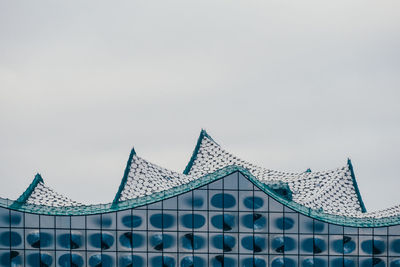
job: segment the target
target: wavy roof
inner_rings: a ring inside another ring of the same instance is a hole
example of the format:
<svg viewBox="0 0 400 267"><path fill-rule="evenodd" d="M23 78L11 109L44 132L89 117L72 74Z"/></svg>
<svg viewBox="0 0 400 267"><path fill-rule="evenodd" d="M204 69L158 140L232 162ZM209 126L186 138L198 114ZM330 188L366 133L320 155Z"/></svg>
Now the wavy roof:
<svg viewBox="0 0 400 267"><path fill-rule="evenodd" d="M203 130L202 130L192 157L184 172L184 173L199 177L229 165L237 165L249 170L256 178L265 183L276 181L286 182L292 192L292 200L300 204L313 209L320 210L330 214L343 215L356 215L366 211L358 189L350 159L347 165L333 170L318 172L313 172L309 170L299 173L293 173L277 171L257 166L241 159L226 151L219 145Z"/></svg>

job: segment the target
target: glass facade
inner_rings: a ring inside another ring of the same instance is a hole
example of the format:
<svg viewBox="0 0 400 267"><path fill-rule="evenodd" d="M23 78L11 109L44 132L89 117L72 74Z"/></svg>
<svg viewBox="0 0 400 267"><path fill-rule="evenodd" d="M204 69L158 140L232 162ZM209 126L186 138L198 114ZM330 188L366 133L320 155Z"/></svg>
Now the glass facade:
<svg viewBox="0 0 400 267"><path fill-rule="evenodd" d="M116 266L124 267L157 266L179 266L183 267L196 266L288 266L400 266L400 225L374 228L350 227L323 222L304 215L289 208L266 194L238 171L209 184L171 198L135 208L100 214L79 216L63 216L41 215L0 208L0 266L60 266L64 267L99 266L107 267Z"/></svg>

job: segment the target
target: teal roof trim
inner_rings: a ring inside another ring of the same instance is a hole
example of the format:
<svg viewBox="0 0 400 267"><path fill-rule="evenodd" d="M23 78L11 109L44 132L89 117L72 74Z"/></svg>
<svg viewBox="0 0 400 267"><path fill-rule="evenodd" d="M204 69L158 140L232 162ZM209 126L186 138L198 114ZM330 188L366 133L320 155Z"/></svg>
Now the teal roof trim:
<svg viewBox="0 0 400 267"><path fill-rule="evenodd" d="M347 162L351 175L353 184L357 197L361 207L361 210L364 214L367 211L361 196L358 186L355 176L354 171L350 158L349 157Z"/></svg>
<svg viewBox="0 0 400 267"><path fill-rule="evenodd" d="M25 203L40 182L44 183L44 182L40 174L38 173L37 173L34 178L30 185L28 187L15 202L13 205L17 207Z"/></svg>
<svg viewBox="0 0 400 267"><path fill-rule="evenodd" d="M268 195L289 208L295 211L315 219L330 223L346 226L357 227L380 227L400 224L400 216L381 218L358 218L336 215L327 214L322 211L309 208L295 202L282 197L266 184L263 183L256 178L247 170L241 167L235 166L228 166L217 171L211 174L206 175L189 183L147 196L115 203L101 204L85 206L52 207L48 206L27 204L16 207L12 204L16 201L0 198L0 206L11 209L26 212L50 215L86 215L112 212L142 206L176 196L203 186L209 183L222 178L228 175L236 172L240 172L254 184Z"/></svg>
<svg viewBox="0 0 400 267"><path fill-rule="evenodd" d="M136 153L134 149L133 147L130 153L124 173L122 180L116 195L113 201L113 204L115 204L119 202L120 201L118 201L123 190L126 184L128 177L130 169L132 162L133 156L137 154Z"/></svg>
<svg viewBox="0 0 400 267"><path fill-rule="evenodd" d="M208 133L203 129L202 129L196 145L190 160L185 169L183 172L183 174L189 174L195 160L196 160L203 138L206 137L210 139L214 142L216 143Z"/></svg>

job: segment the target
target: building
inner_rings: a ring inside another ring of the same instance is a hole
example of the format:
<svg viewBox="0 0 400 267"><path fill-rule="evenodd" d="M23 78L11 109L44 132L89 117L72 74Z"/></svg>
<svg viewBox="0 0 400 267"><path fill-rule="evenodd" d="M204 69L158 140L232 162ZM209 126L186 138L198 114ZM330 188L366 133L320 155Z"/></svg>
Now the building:
<svg viewBox="0 0 400 267"><path fill-rule="evenodd" d="M132 149L122 181L114 200L110 204L83 205L57 193L45 185L39 174L18 200L0 199L0 266L104 266L180 266L184 267L195 266L349 266L400 266L400 206L372 213L366 212L356 182L351 162L340 168L323 172L284 173L262 168L241 160L220 147L206 132L202 131L192 157L183 174L177 173L155 165L138 156Z"/></svg>

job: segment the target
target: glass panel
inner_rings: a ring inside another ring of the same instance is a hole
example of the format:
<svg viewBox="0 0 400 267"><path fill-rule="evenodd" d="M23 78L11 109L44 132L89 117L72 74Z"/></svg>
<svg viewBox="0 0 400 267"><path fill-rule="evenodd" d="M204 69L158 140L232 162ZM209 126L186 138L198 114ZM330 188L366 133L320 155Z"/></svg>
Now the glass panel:
<svg viewBox="0 0 400 267"><path fill-rule="evenodd" d="M238 188L238 173L236 172L224 178L223 185L225 190L237 190Z"/></svg>

